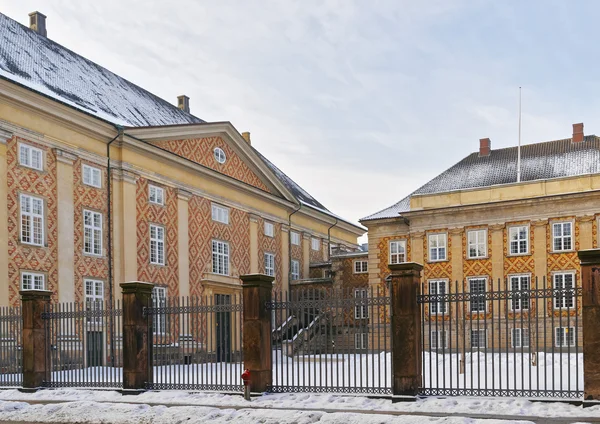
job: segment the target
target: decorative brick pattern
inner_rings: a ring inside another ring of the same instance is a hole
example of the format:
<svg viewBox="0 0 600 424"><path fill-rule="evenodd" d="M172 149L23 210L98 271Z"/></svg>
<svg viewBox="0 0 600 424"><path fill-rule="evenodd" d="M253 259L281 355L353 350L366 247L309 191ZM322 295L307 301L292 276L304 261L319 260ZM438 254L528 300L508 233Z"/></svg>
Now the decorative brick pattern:
<svg viewBox="0 0 600 424"><path fill-rule="evenodd" d="M491 231L487 230L487 257L479 259L467 259L468 247L467 231L479 229L487 229L487 226L473 226L465 228L462 234L462 248L463 268L464 284L463 289L468 292L470 289L468 282L469 277L487 277L487 288L489 291L493 290L494 284L492 277L492 263L491 259L492 251L492 240ZM468 311L465 306L464 315L466 319L471 319L475 320L479 318L482 319L486 315L489 319L491 316L491 302L487 303L488 314L473 314Z"/></svg>
<svg viewBox="0 0 600 424"><path fill-rule="evenodd" d="M424 262L423 277L424 281L431 279L444 279L442 278L451 279L452 277L452 267L451 263L452 259L452 241L447 229L438 229L426 232L423 238L423 246ZM428 236L430 234L438 234L441 233L447 233L447 257L445 261L429 262Z"/></svg>
<svg viewBox="0 0 600 424"><path fill-rule="evenodd" d="M310 263L319 263L324 262L323 258L323 254L322 249L325 241L318 237L311 237L310 244L310 252L309 256L310 260ZM319 240L320 248L319 250L313 250L312 247L312 239L315 238Z"/></svg>
<svg viewBox="0 0 600 424"><path fill-rule="evenodd" d="M282 288L282 263L281 240L281 224L277 223L273 223L274 229L274 237L269 237L264 234L264 220L259 218L258 227L258 268L260 273L265 273L264 254L266 252L275 254L275 268L274 293L280 293ZM244 254L248 254L249 250Z"/></svg>
<svg viewBox="0 0 600 424"><path fill-rule="evenodd" d="M306 278L306 276L302 275L303 269L303 264L302 243L302 237L300 233L300 245L297 245L291 244L291 258L298 261L299 263L300 278Z"/></svg>
<svg viewBox="0 0 600 424"><path fill-rule="evenodd" d="M387 285L385 282L385 278L391 273L388 267L389 263L389 242L397 240L406 240L406 261L409 262L411 261L411 242L408 236L401 236L399 237L384 237L379 240L378 247L379 251L378 258L378 263L379 267L378 278L380 282L379 285L383 292L387 293Z"/></svg>

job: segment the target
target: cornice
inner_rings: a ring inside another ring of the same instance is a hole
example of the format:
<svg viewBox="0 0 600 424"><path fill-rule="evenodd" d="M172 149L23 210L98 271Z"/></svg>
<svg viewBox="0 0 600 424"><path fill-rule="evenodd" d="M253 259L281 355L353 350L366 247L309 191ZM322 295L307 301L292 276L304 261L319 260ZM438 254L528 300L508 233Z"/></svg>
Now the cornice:
<svg viewBox="0 0 600 424"><path fill-rule="evenodd" d="M188 201L192 198L193 194L193 193L187 190L181 188L177 188L177 195L178 199L186 201Z"/></svg>
<svg viewBox="0 0 600 424"><path fill-rule="evenodd" d="M593 222L595 218L595 216L593 215L584 215L580 216L576 216L577 223L578 222L582 223L585 222Z"/></svg>
<svg viewBox="0 0 600 424"><path fill-rule="evenodd" d="M549 220L547 219L537 219L531 221L531 225L534 227L544 227L548 225Z"/></svg>
<svg viewBox="0 0 600 424"><path fill-rule="evenodd" d="M448 229L448 233L451 235L462 235L462 234L464 231L464 227L454 227Z"/></svg>
<svg viewBox="0 0 600 424"><path fill-rule="evenodd" d="M249 213L249 218L250 222L257 223L260 221L260 216L256 214L252 213Z"/></svg>
<svg viewBox="0 0 600 424"><path fill-rule="evenodd" d="M57 161L62 163L67 164L72 166L74 162L78 159L78 156L74 154L68 152L57 148L53 148L56 156Z"/></svg>
<svg viewBox="0 0 600 424"><path fill-rule="evenodd" d="M13 135L14 134L10 131L6 130L1 127L0 128L0 144L6 144L8 140L12 139Z"/></svg>
<svg viewBox="0 0 600 424"><path fill-rule="evenodd" d="M420 239L424 238L425 234L425 232L423 231L413 231L415 232L411 232L407 235L409 235L411 239Z"/></svg>
<svg viewBox="0 0 600 424"><path fill-rule="evenodd" d="M488 227L490 231L503 231L506 226L506 224L504 223L497 223L493 224L489 224Z"/></svg>

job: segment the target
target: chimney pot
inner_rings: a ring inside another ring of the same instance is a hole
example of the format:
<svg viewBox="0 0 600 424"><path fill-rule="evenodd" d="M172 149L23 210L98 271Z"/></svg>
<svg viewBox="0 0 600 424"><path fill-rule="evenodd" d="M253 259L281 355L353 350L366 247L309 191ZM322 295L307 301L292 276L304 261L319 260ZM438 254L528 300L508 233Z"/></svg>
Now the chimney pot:
<svg viewBox="0 0 600 424"><path fill-rule="evenodd" d="M178 101L178 108L188 113L190 113L189 99L190 98L185 95L181 95L177 97Z"/></svg>
<svg viewBox="0 0 600 424"><path fill-rule="evenodd" d="M46 24L46 16L38 11L34 11L36 12L29 13L30 21L30 26L29 24L30 29L42 36L47 37Z"/></svg>
<svg viewBox="0 0 600 424"><path fill-rule="evenodd" d="M575 123L577 124L573 124L573 131L572 142L576 143L579 142L583 142L584 140L584 124L582 123Z"/></svg>
<svg viewBox="0 0 600 424"><path fill-rule="evenodd" d="M242 136L247 143L251 145L251 141L250 132L244 132L243 131Z"/></svg>
<svg viewBox="0 0 600 424"><path fill-rule="evenodd" d="M480 157L485 157L490 155L491 151L491 140L488 138L482 138L484 139L480 139L480 143L479 154Z"/></svg>

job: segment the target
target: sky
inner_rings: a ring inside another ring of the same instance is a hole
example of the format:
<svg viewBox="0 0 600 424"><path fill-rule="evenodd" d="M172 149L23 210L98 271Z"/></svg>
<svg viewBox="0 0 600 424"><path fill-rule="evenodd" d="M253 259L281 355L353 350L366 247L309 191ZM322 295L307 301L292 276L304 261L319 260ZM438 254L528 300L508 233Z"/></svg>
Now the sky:
<svg viewBox="0 0 600 424"><path fill-rule="evenodd" d="M391 205L478 148L480 138L490 137L493 149L518 144L518 86L522 86L522 144L571 137L573 123L584 122L586 135L600 131L593 118L600 115L600 88L597 25L600 3L595 1L395 0L289 0L285 1L181 0L176 1L106 0L96 2L61 0L0 0L0 12L28 25L28 13L37 10L47 15L48 37L175 104L177 95L188 94L192 113L207 121L230 121L240 132L250 131L254 146L334 213L354 222Z"/></svg>

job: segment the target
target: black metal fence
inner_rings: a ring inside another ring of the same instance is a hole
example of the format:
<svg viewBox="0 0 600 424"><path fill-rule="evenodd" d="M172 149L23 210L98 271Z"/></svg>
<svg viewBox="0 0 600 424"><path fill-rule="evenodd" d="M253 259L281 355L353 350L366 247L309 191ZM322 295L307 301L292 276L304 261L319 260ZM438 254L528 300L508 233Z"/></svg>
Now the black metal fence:
<svg viewBox="0 0 600 424"><path fill-rule="evenodd" d="M275 294L274 301L266 306L272 311L272 343L273 381L270 392L325 392L391 394L391 346L389 312L390 297L379 290L363 288L338 290L298 289L289 294Z"/></svg>
<svg viewBox="0 0 600 424"><path fill-rule="evenodd" d="M149 362L152 367L151 373L154 381L146 383L148 389L212 390L217 391L243 391L242 382L240 376L243 371L242 342L242 304L241 295L217 294L213 296L174 298L155 296L152 305L145 309L152 333L153 345L153 356Z"/></svg>
<svg viewBox="0 0 600 424"><path fill-rule="evenodd" d="M420 393L424 395L443 396L519 396L531 398L565 398L580 399L583 395L583 369L581 307L582 289L577 286L574 273L557 273L549 283L544 279L531 281L530 275L515 275L495 284L484 278L473 278L451 284L443 280L429 281L423 285L418 301L422 306L423 384Z"/></svg>
<svg viewBox="0 0 600 424"><path fill-rule="evenodd" d="M121 325L122 311L119 301L112 304L100 301L93 302L49 304L42 316L46 324L46 334L47 340L50 345L51 377L50 381L45 381L44 385L48 387L89 387L122 388L122 369L123 365Z"/></svg>
<svg viewBox="0 0 600 424"><path fill-rule="evenodd" d="M20 307L0 307L0 387L20 387L22 383L22 315Z"/></svg>

